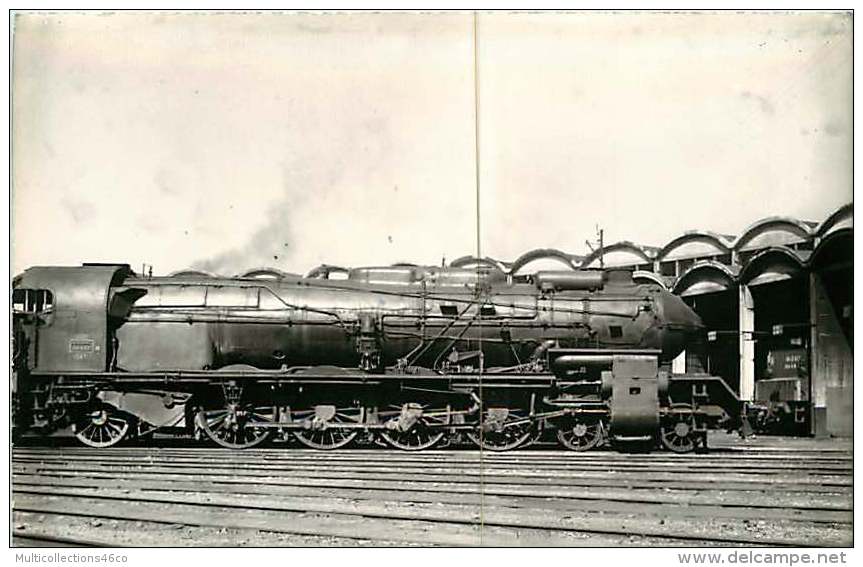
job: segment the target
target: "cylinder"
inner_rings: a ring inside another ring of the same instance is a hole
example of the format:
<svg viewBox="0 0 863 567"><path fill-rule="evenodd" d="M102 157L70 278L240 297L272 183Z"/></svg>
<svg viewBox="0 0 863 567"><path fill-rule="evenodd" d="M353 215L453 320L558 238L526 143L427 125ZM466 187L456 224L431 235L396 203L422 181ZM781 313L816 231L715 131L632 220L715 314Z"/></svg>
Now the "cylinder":
<svg viewBox="0 0 863 567"><path fill-rule="evenodd" d="M591 378L595 378L601 372L611 368L613 361L613 355L595 354L581 354L577 355L564 355L554 358L551 362L551 368L553 373L559 378L564 378L581 380Z"/></svg>

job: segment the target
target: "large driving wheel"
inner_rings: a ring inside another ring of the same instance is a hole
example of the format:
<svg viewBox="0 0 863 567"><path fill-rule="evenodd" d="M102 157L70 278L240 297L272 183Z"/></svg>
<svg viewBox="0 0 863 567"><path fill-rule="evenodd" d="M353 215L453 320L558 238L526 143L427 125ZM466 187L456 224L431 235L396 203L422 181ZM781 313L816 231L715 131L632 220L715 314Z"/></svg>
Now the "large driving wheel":
<svg viewBox="0 0 863 567"><path fill-rule="evenodd" d="M515 449L526 444L535 437L535 424L527 418L528 412L514 409L491 408L483 412L483 417L480 425L475 429L467 433L468 438L476 445L481 448L493 451L505 451Z"/></svg>
<svg viewBox="0 0 863 567"><path fill-rule="evenodd" d="M364 416L363 408L357 407L338 407L331 405L319 405L306 410L291 410L291 421L304 423L305 428L294 430L294 435L300 443L310 448L321 450L331 450L344 447L351 443L359 434L361 430L359 427L351 427L362 423Z"/></svg>
<svg viewBox="0 0 863 567"><path fill-rule="evenodd" d="M114 446L127 437L130 429L130 419L122 414L113 407L103 403L98 407L82 415L74 424L75 437L83 444L91 447L102 448Z"/></svg>
<svg viewBox="0 0 863 567"><path fill-rule="evenodd" d="M244 449L258 446L271 436L273 429L267 425L275 422L275 409L271 406L256 406L252 404L228 403L224 407L212 409L202 409L198 412L197 421L201 428L210 439L221 446L232 449Z"/></svg>
<svg viewBox="0 0 863 567"><path fill-rule="evenodd" d="M195 418L196 425L204 432L206 436L219 445L231 449L244 449L258 446L271 437L274 429L267 424L275 423L277 416L276 408L259 402L243 401L243 388L234 382L226 381L223 385L222 405L216 404L208 404L199 409ZM235 364L219 368L216 372L225 374L232 373L250 373L258 371L256 367L244 364Z"/></svg>
<svg viewBox="0 0 863 567"><path fill-rule="evenodd" d="M406 451L417 451L431 448L437 445L444 439L446 432L442 427L447 423L447 410L430 411L428 407L424 407L419 404L406 404L402 406L391 406L394 411L388 412L384 417L388 428L380 431L380 436L389 446ZM413 416L411 412L416 412Z"/></svg>

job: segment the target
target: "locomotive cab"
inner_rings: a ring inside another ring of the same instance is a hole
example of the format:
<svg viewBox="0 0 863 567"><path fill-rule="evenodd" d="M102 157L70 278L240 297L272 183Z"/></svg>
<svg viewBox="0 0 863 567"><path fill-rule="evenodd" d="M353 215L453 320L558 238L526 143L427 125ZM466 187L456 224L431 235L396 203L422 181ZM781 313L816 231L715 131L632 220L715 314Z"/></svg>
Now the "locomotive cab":
<svg viewBox="0 0 863 567"><path fill-rule="evenodd" d="M27 270L15 279L13 293L13 314L19 328L21 337L27 344L27 367L30 372L62 374L105 371L113 351L108 313L109 291L131 273L128 265L100 265L86 264L82 267L35 267Z"/></svg>

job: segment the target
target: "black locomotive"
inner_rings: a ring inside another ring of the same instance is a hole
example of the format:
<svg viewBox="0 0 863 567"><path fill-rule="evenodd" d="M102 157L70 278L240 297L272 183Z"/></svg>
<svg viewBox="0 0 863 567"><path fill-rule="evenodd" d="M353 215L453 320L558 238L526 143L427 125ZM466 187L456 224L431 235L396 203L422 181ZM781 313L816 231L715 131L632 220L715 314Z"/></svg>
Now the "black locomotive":
<svg viewBox="0 0 863 567"><path fill-rule="evenodd" d="M706 428L721 421L731 429L740 425L741 403L720 378L706 375L671 375L669 362L704 330L699 318L682 300L655 284L634 284L631 272L620 270L542 271L524 279L484 265L475 269L404 266L352 269L345 279L331 279L326 268L304 277L261 269L241 277L225 278L190 271L157 278L135 275L127 265L86 264L80 267L33 267L13 281L15 427L45 433L71 425L80 442L101 448L157 431L200 436L230 448L254 447L270 438L292 438L314 449L342 448L360 436L406 450L421 450L458 437L494 451L522 447L545 433L572 450L582 451L604 442L657 444L682 453L704 445Z"/></svg>

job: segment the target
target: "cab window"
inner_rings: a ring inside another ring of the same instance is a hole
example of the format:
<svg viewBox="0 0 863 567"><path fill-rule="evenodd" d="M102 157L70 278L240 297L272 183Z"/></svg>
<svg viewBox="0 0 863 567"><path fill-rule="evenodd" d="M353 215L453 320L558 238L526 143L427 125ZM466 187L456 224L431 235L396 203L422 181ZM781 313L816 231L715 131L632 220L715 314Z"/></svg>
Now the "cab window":
<svg viewBox="0 0 863 567"><path fill-rule="evenodd" d="M44 314L52 312L53 308L53 295L50 290L40 289L13 289L13 313L20 314Z"/></svg>

